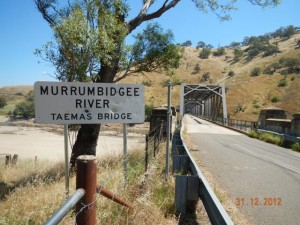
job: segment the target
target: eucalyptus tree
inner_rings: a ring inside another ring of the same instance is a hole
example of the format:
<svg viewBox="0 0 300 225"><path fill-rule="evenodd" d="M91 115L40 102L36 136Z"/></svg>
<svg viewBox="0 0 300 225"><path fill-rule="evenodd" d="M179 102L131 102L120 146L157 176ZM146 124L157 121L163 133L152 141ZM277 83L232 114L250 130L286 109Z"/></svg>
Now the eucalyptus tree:
<svg viewBox="0 0 300 225"><path fill-rule="evenodd" d="M55 42L50 42L44 45L43 48L36 51L43 59L50 62L56 68L56 76L59 80L70 81L90 81L100 83L110 83L121 79L129 74L128 72L131 68L130 63L140 62L144 64L138 69L158 69L159 60L155 62L155 58L152 51L148 48L140 48L143 46L135 46L136 53L140 53L140 57L134 56L130 56L128 49L125 45L125 39L134 30L144 23L160 17L184 1L182 0L144 0L140 2L141 8L134 16L128 16L131 9L130 5L139 4L123 0L34 0L39 11L54 31L54 38ZM99 123L92 125L82 125L78 132L77 139L74 145L71 163L74 167L74 159L81 154L96 154L96 146L100 129ZM236 0L229 0L225 1L217 0L191 0L200 11L205 12L210 11L214 13L222 20L228 20L230 11L235 9ZM155 54L168 52L163 59L168 68L179 66L170 55L174 53L174 46L168 45L163 48L163 51L154 51ZM279 0L247 0L252 4L264 7L271 6L275 6L279 4ZM141 43L146 38L137 35L137 42ZM145 64L147 60L151 61ZM120 73L121 70L126 72Z"/></svg>

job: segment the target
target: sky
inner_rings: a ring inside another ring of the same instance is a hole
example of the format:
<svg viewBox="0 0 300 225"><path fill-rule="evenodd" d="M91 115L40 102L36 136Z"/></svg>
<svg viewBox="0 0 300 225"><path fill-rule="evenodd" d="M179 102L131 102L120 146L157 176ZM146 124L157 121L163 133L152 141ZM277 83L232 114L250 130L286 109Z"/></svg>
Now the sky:
<svg viewBox="0 0 300 225"><path fill-rule="evenodd" d="M262 35L266 33L274 31L281 27L285 27L289 25L300 26L300 13L299 15L300 4L300 0L282 0L280 5L275 8L267 8L263 9L257 6L253 6L247 0L239 0L237 6L239 10L231 12L231 21L221 22L213 12L205 14L197 9L193 4L191 0L182 0L177 6L169 11L160 18L151 22L158 22L165 30L169 29L174 33L175 43L181 43L190 40L195 47L199 41L203 41L207 44L211 44L215 47L228 45L233 42L241 42L246 37ZM0 87L18 85L32 85L37 81L54 81L54 68L48 63L43 61L33 54L34 50L40 47L47 42L53 40L53 34L49 26L43 19L41 15L36 8L33 0L19 0L18 2L9 0L0 0ZM132 6L132 12L129 18L133 17L141 7L141 0L126 1ZM144 25L134 31L133 34L140 32ZM130 42L132 38L127 39ZM164 1L158 0L159 3Z"/></svg>

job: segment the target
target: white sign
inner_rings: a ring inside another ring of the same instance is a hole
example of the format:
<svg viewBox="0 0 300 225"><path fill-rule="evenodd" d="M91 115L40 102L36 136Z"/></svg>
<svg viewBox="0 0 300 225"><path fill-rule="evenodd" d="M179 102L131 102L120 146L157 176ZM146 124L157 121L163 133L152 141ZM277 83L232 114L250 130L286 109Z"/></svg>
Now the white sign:
<svg viewBox="0 0 300 225"><path fill-rule="evenodd" d="M37 123L54 124L88 124L111 123L144 123L144 86L139 84L133 84L93 83L61 82L36 82L34 86L35 96L35 117Z"/></svg>

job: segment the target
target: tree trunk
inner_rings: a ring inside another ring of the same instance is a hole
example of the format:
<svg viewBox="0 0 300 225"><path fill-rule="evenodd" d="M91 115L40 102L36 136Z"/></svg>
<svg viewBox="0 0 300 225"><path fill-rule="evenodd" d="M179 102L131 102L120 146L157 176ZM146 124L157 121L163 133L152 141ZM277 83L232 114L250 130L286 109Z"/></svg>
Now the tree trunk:
<svg viewBox="0 0 300 225"><path fill-rule="evenodd" d="M76 159L81 155L92 155L96 156L96 150L98 138L100 131L101 124L83 124L79 129L75 143L73 147L70 162L70 169L72 172L75 168L76 164ZM118 70L119 59L118 57L113 60L112 61L110 65L102 65L101 69L98 74L98 78L96 82L97 83L112 83L116 74Z"/></svg>
<svg viewBox="0 0 300 225"><path fill-rule="evenodd" d="M86 124L82 125L81 126L81 127L78 132L78 133L73 149L70 161L70 168L73 170L75 167L76 159L81 155L92 155L96 156L96 148L100 130L100 124L92 124L84 125Z"/></svg>

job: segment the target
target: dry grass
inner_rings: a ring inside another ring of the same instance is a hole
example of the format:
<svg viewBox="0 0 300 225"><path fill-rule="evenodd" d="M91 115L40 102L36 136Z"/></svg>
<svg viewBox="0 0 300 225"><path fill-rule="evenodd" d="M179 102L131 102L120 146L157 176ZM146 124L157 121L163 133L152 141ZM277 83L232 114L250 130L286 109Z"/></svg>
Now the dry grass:
<svg viewBox="0 0 300 225"><path fill-rule="evenodd" d="M109 157L98 160L98 166L97 181L107 189L111 191L133 206L132 210L125 208L100 195L97 196L97 224L129 224L136 225L143 224L147 225L154 224L179 224L174 215L174 180L165 181L164 176L164 160L163 151L158 155L157 160L152 160L147 175L144 174L144 152L141 148L129 154L128 181L128 185L124 184L123 156ZM41 163L36 164L28 161L20 161L16 167L9 167L0 171L0 182L1 186L9 187L16 186L9 192L5 193L5 197L0 200L0 224L43 224L65 200L65 184L62 175L63 167L61 164ZM75 218L74 212L70 212L63 220L60 224L74 224ZM70 179L70 192L72 193L75 189L75 177ZM22 182L22 185L16 185L22 180L27 182Z"/></svg>

